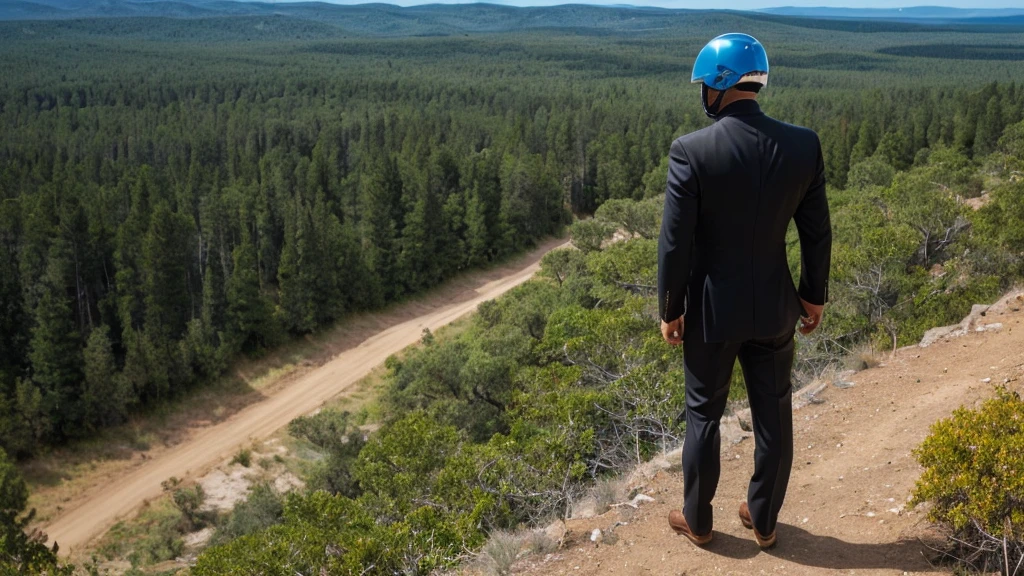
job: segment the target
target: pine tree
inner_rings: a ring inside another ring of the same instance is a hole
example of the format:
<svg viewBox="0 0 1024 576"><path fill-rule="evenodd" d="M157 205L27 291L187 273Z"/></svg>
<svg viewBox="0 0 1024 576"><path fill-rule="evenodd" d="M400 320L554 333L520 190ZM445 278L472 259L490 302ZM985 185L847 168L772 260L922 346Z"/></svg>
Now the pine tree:
<svg viewBox="0 0 1024 576"><path fill-rule="evenodd" d="M427 187L418 191L411 211L406 215L401 242L401 252L398 263L399 268L402 272L403 280L409 291L415 292L436 284L440 279L440 273L436 238L441 229L439 209L434 193Z"/></svg>
<svg viewBox="0 0 1024 576"><path fill-rule="evenodd" d="M977 129L974 140L974 153L979 156L988 154L995 150L999 139L1003 131L1002 105L998 95L993 95L987 102L984 115L979 118Z"/></svg>
<svg viewBox="0 0 1024 576"><path fill-rule="evenodd" d="M42 396L41 416L50 420L57 425L54 430L59 437L66 438L80 433L82 413L77 401L81 393L82 362L79 338L66 288L67 266L66 247L58 237L51 248L48 270L43 282L42 293L35 311L35 325L32 331L29 356L32 370L32 384L38 388Z"/></svg>
<svg viewBox="0 0 1024 576"><path fill-rule="evenodd" d="M489 231L485 207L478 188L467 191L466 214L465 218L466 226L466 240L467 250L466 265L471 266L478 266L488 261L490 252Z"/></svg>
<svg viewBox="0 0 1024 576"><path fill-rule="evenodd" d="M256 353L273 344L277 339L277 332L271 305L263 293L259 283L255 246L247 226L243 226L241 240L232 252L233 270L226 286L227 294L227 321L226 336L230 344L229 349L241 351L251 354Z"/></svg>
<svg viewBox="0 0 1024 576"><path fill-rule="evenodd" d="M499 212L502 200L500 173L501 156L489 150L485 150L471 159L466 195L466 241L468 254L467 263L472 266L479 265L493 259L497 252L497 247L501 234L499 223Z"/></svg>
<svg viewBox="0 0 1024 576"><path fill-rule="evenodd" d="M148 399L164 399L178 387L189 384L190 375L182 364L177 342L192 314L189 279L189 263L193 252L192 245L191 223L187 217L172 212L167 204L161 201L154 208L146 235L142 241L143 248L141 264L145 310L142 339L149 379L143 395Z"/></svg>
<svg viewBox="0 0 1024 576"><path fill-rule="evenodd" d="M104 325L93 330L88 339L84 352L84 367L85 385L82 396L85 423L87 427L94 429L121 423L127 416L128 406L132 400L124 379L117 374L112 344L109 335L109 328Z"/></svg>
<svg viewBox="0 0 1024 576"><path fill-rule="evenodd" d="M377 285L385 300L393 299L401 294L403 283L397 272L398 240L400 233L399 227L404 215L401 202L402 198L402 183L396 160L391 158L379 162L365 183L363 206L365 250L368 266L375 276Z"/></svg>
<svg viewBox="0 0 1024 576"><path fill-rule="evenodd" d="M0 203L0 397L12 391L16 377L25 369L25 358L28 339L27 331L28 319L24 305L20 273L17 263L17 244L15 220L18 214L13 210L6 210L8 206L15 207L13 203Z"/></svg>
<svg viewBox="0 0 1024 576"><path fill-rule="evenodd" d="M219 262L207 262L203 279L202 302L200 317L205 327L215 334L222 330L226 324L224 319L226 306L222 269Z"/></svg>
<svg viewBox="0 0 1024 576"><path fill-rule="evenodd" d="M189 322L184 339L181 343L182 354L188 357L187 365L200 380L216 377L223 371L225 354L221 347L222 340L221 336L224 323L224 298L223 283L219 266L207 266L203 278L202 303L200 317Z"/></svg>
<svg viewBox="0 0 1024 576"><path fill-rule="evenodd" d="M124 189L124 183L118 189L119 196L129 196L123 209L127 212L127 218L117 231L114 260L118 315L124 333L122 338L127 343L133 339L132 333L142 329L144 318L144 303L145 295L142 288L144 280L142 267L143 257L143 246L140 240L146 236L150 223L151 197L155 185L152 181L151 172L148 166L143 166L139 171L130 190Z"/></svg>
<svg viewBox="0 0 1024 576"><path fill-rule="evenodd" d="M953 141L956 148L967 151L973 150L974 142L977 131L977 123L979 115L978 111L979 105L975 102L976 98L971 98L966 106L966 110L961 110L957 112L954 118L954 130Z"/></svg>
<svg viewBox="0 0 1024 576"><path fill-rule="evenodd" d="M872 116L870 116L862 121L859 128L856 143L851 151L850 166L851 166L873 155L878 145L880 135L880 129L876 119Z"/></svg>
<svg viewBox="0 0 1024 576"><path fill-rule="evenodd" d="M437 253L439 278L448 277L465 266L465 245L463 238L465 231L465 197L461 189L461 174L453 156L448 148L442 148L433 158L428 185L435 190L440 212L440 222L433 235Z"/></svg>
<svg viewBox="0 0 1024 576"><path fill-rule="evenodd" d="M279 299L280 313L284 327L290 331L299 334L310 332L316 327L313 289L311 277L322 263L311 257L311 231L304 204L300 198L296 198L291 209L286 213L284 241L278 268Z"/></svg>
<svg viewBox="0 0 1024 576"><path fill-rule="evenodd" d="M338 277L339 283L342 287L344 296L344 305L347 310L363 310L371 308L380 304L381 298L380 294L374 290L374 283L359 241L359 235L354 225L350 222L345 222L341 224L339 236L340 250L340 261Z"/></svg>
<svg viewBox="0 0 1024 576"><path fill-rule="evenodd" d="M317 193L311 215L311 223L313 242L313 260L317 264L310 266L313 278L312 291L315 321L318 326L323 326L339 318L345 311L346 298L343 275L348 249L340 221L331 211L330 206L324 194Z"/></svg>

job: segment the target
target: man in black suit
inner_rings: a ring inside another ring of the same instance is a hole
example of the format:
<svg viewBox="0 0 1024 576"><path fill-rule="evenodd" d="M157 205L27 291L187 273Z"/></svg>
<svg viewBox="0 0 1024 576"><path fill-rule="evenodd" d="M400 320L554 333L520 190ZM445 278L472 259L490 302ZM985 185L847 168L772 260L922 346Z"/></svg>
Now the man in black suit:
<svg viewBox="0 0 1024 576"><path fill-rule="evenodd" d="M695 62L694 81L701 82L704 110L717 121L713 125L675 140L670 149L670 165L659 246L658 291L663 336L671 345L683 344L686 392L686 432L683 450L684 508L669 515L670 526L700 546L709 543L712 535L712 502L720 475L719 421L726 406L733 366L738 356L745 377L756 444L754 473L739 517L764 550L773 547L776 523L786 492L793 456L791 388L795 325L801 320L800 332L808 334L818 326L827 297L831 244L831 231L820 142L813 131L774 120L761 112L756 95L767 80L767 59L760 44L748 35L730 34L712 40ZM799 290L794 286L787 260L785 238L790 220L794 220L799 233L802 263Z"/></svg>

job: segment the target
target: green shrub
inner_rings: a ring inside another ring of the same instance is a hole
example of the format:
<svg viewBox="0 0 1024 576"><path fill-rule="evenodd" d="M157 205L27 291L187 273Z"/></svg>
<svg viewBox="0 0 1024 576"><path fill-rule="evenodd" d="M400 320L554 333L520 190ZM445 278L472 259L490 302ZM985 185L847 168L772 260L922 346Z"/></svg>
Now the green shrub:
<svg viewBox="0 0 1024 576"><path fill-rule="evenodd" d="M252 453L250 449L241 449L233 458L230 463L232 465L237 464L241 464L242 466L247 468L251 466Z"/></svg>
<svg viewBox="0 0 1024 576"><path fill-rule="evenodd" d="M133 567L146 566L169 560L181 555L184 549L181 531L184 523L183 513L165 498L144 506L134 520L116 523L103 538L97 549L100 556L109 560L123 558L129 560Z"/></svg>
<svg viewBox="0 0 1024 576"><path fill-rule="evenodd" d="M410 513L386 522L370 513L368 503L319 491L308 494L291 494L285 500L283 523L208 549L201 554L190 573L195 576L218 576L229 574L289 575L294 574L429 574L454 565L462 556L466 547L475 548L482 544L478 517L449 514L428 505L421 506Z"/></svg>
<svg viewBox="0 0 1024 576"><path fill-rule="evenodd" d="M884 187L890 185L893 179L895 172L892 166L883 158L879 156L872 156L851 166L848 176L847 186L854 189L861 189L876 186Z"/></svg>
<svg viewBox="0 0 1024 576"><path fill-rule="evenodd" d="M570 237L574 245L584 253L600 250L601 244L614 233L614 228L606 222L595 219L589 219L587 220L580 220L572 224L570 228Z"/></svg>
<svg viewBox="0 0 1024 576"><path fill-rule="evenodd" d="M663 206L663 198L654 198L638 202L625 199L610 199L603 203L595 213L595 218L607 222L631 235L649 239L655 239L659 236ZM665 185L662 181L661 186L663 193Z"/></svg>
<svg viewBox="0 0 1024 576"><path fill-rule="evenodd" d="M914 453L925 470L917 483L911 504L932 503L928 518L951 531L950 555L973 568L987 572L1019 563L1024 553L1024 403L1018 394L1000 388L996 397L987 401L977 410L959 408L951 417L935 423L929 436Z"/></svg>
<svg viewBox="0 0 1024 576"><path fill-rule="evenodd" d="M215 543L224 543L240 537L260 531L281 522L283 517L284 503L282 495L269 483L261 483L253 486L246 500L237 505L224 525L219 529L215 539Z"/></svg>
<svg viewBox="0 0 1024 576"><path fill-rule="evenodd" d="M289 423L288 432L295 437L305 439L325 452L326 458L320 461L306 480L311 489L324 489L334 494L340 494L351 497L357 497L360 493L358 484L352 476L351 469L353 463L365 443L364 434L350 421L353 419L350 413L327 409L314 415L299 417Z"/></svg>
<svg viewBox="0 0 1024 576"><path fill-rule="evenodd" d="M182 531L189 531L203 527L207 520L207 515L201 511L206 496L202 486L198 484L191 488L181 488L174 491L173 496L173 501L175 505L182 514Z"/></svg>

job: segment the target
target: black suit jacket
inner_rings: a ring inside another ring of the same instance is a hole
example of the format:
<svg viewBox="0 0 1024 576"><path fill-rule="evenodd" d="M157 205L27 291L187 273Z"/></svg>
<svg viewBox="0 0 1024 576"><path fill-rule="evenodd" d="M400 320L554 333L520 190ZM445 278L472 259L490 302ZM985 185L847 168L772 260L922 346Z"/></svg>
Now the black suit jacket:
<svg viewBox="0 0 1024 576"><path fill-rule="evenodd" d="M779 336L792 329L803 312L799 297L814 305L827 302L831 246L831 229L820 143L815 132L766 117L754 100L740 100L725 108L714 125L676 139L671 146L669 173L659 245L658 289L661 318L667 322L686 314L685 333L701 328L706 342L735 342ZM802 263L799 290L794 286L787 262L785 239L789 220L794 219L800 236Z"/></svg>

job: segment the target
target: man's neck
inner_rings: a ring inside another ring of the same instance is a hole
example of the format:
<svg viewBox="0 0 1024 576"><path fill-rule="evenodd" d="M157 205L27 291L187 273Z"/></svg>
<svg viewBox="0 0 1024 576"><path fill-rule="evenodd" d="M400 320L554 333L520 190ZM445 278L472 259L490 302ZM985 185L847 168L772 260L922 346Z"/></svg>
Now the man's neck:
<svg viewBox="0 0 1024 576"><path fill-rule="evenodd" d="M723 110L731 104L740 101L749 100L756 101L757 97L757 93L735 90L728 90L723 97L723 100L720 106L720 110Z"/></svg>

